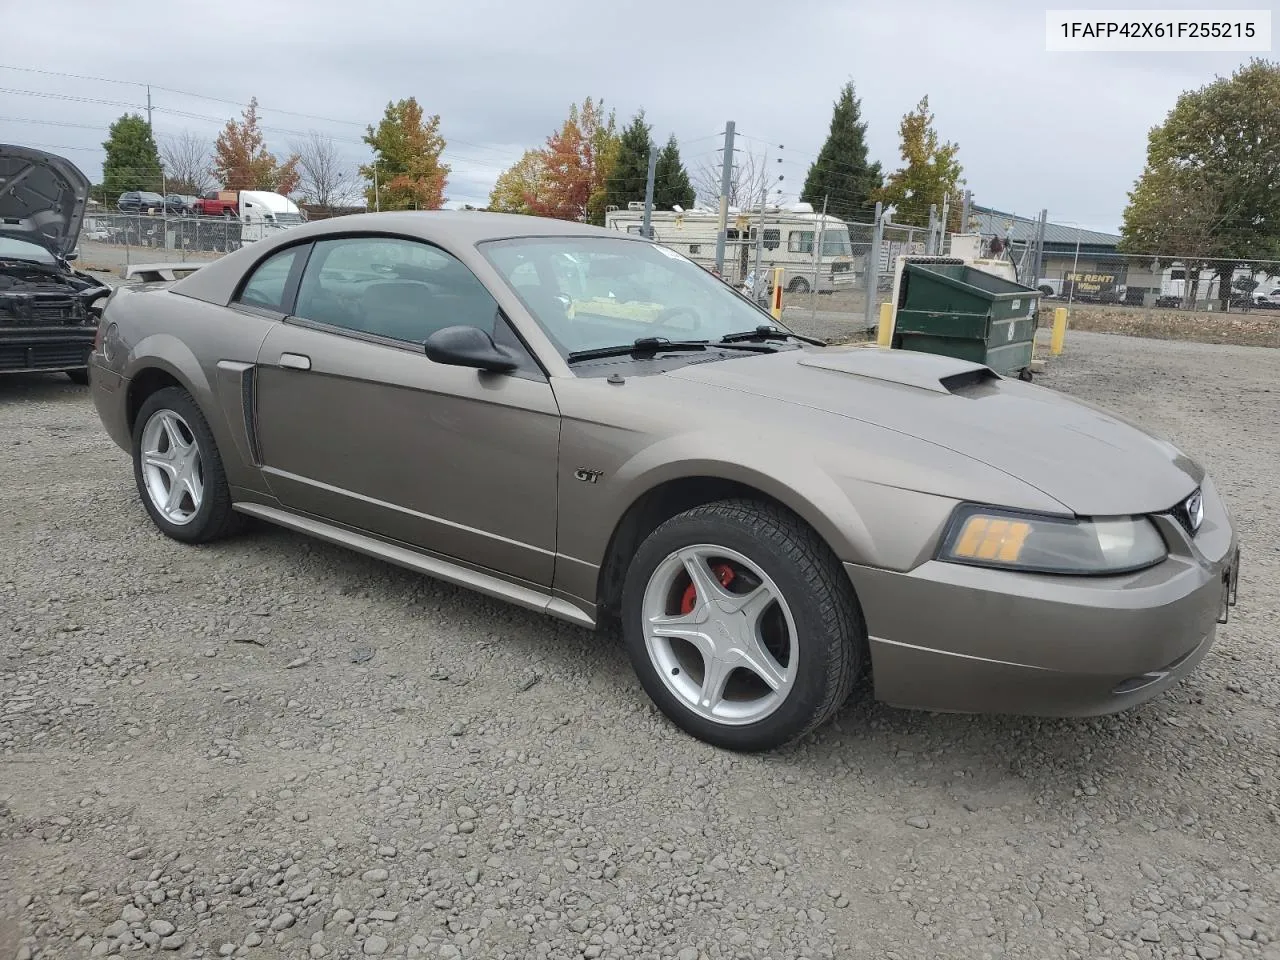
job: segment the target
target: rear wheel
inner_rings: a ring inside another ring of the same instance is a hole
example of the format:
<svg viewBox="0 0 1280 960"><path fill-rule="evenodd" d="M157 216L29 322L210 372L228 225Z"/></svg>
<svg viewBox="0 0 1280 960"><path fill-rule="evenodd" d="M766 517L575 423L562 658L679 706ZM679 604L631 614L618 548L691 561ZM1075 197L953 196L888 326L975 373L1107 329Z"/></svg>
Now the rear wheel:
<svg viewBox="0 0 1280 960"><path fill-rule="evenodd" d="M240 527L240 517L232 510L230 492L219 452L206 420L190 394L180 387L167 387L154 393L143 402L134 425L132 448L136 483L145 508L158 528L173 539L189 543L205 543L225 536Z"/></svg>
<svg viewBox="0 0 1280 960"><path fill-rule="evenodd" d="M796 277L790 281L786 289L792 293L807 293L810 289L810 284L804 277Z"/></svg>
<svg viewBox="0 0 1280 960"><path fill-rule="evenodd" d="M88 371L86 367L83 369L78 369L65 371L68 378L75 384L83 386L88 385Z"/></svg>
<svg viewBox="0 0 1280 960"><path fill-rule="evenodd" d="M628 571L623 594L623 633L629 657L648 695L670 719L689 734L717 746L744 751L767 750L792 740L824 724L848 697L862 660L866 637L853 589L836 559L816 534L791 514L777 507L749 500L729 500L698 506L663 523L640 546Z"/></svg>

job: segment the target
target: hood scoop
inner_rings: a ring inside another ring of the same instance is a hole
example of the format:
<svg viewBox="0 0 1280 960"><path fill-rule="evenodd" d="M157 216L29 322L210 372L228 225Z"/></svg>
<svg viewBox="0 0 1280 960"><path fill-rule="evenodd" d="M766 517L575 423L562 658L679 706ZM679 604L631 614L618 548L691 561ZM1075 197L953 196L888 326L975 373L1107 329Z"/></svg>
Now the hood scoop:
<svg viewBox="0 0 1280 960"><path fill-rule="evenodd" d="M920 389L936 393L969 396L982 395L982 387L1002 378L987 366L953 358L901 350L884 350L858 347L842 351L825 350L799 360L799 365Z"/></svg>

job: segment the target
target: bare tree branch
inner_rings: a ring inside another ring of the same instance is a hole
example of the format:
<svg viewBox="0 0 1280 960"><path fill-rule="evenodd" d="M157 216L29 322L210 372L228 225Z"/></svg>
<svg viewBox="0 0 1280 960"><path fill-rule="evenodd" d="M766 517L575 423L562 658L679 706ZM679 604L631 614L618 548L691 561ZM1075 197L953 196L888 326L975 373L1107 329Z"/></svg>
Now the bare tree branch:
<svg viewBox="0 0 1280 960"><path fill-rule="evenodd" d="M172 193L199 196L215 188L216 184L211 168L211 143L190 130L183 133L164 138L159 145L162 164L165 175L167 190Z"/></svg>
<svg viewBox="0 0 1280 960"><path fill-rule="evenodd" d="M307 201L326 208L331 212L335 204L344 199L345 190L355 181L354 171L342 158L332 140L313 130L305 138L293 141L289 147L298 158L300 176L299 189Z"/></svg>
<svg viewBox="0 0 1280 960"><path fill-rule="evenodd" d="M740 209L758 206L768 175L763 157L740 149L735 154L735 162L730 179L729 204ZM695 189L699 204L718 209L721 184L721 165L703 161L691 171L690 180Z"/></svg>

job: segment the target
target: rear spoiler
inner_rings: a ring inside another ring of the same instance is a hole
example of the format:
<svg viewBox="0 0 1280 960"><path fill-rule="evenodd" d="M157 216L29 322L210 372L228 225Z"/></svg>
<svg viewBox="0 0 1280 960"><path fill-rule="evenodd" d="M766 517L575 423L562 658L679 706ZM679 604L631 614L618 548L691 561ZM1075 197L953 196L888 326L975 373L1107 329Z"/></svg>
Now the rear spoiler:
<svg viewBox="0 0 1280 960"><path fill-rule="evenodd" d="M135 279L141 282L171 282L182 279L200 268L204 263L197 261L188 262L137 264L126 265L122 269L121 274L124 279Z"/></svg>

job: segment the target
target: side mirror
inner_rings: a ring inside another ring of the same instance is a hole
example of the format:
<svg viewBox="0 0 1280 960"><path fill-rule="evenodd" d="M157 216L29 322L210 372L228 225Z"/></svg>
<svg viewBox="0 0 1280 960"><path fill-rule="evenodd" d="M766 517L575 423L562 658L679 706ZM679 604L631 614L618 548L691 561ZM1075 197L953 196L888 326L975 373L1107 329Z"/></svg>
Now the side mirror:
<svg viewBox="0 0 1280 960"><path fill-rule="evenodd" d="M506 349L497 345L489 334L475 327L467 326L452 326L436 331L424 343L427 358L438 363L468 367L495 372L508 372L517 368L519 362Z"/></svg>
<svg viewBox="0 0 1280 960"><path fill-rule="evenodd" d="M64 259L68 262L78 260L79 256L79 252L78 247L68 253Z"/></svg>

